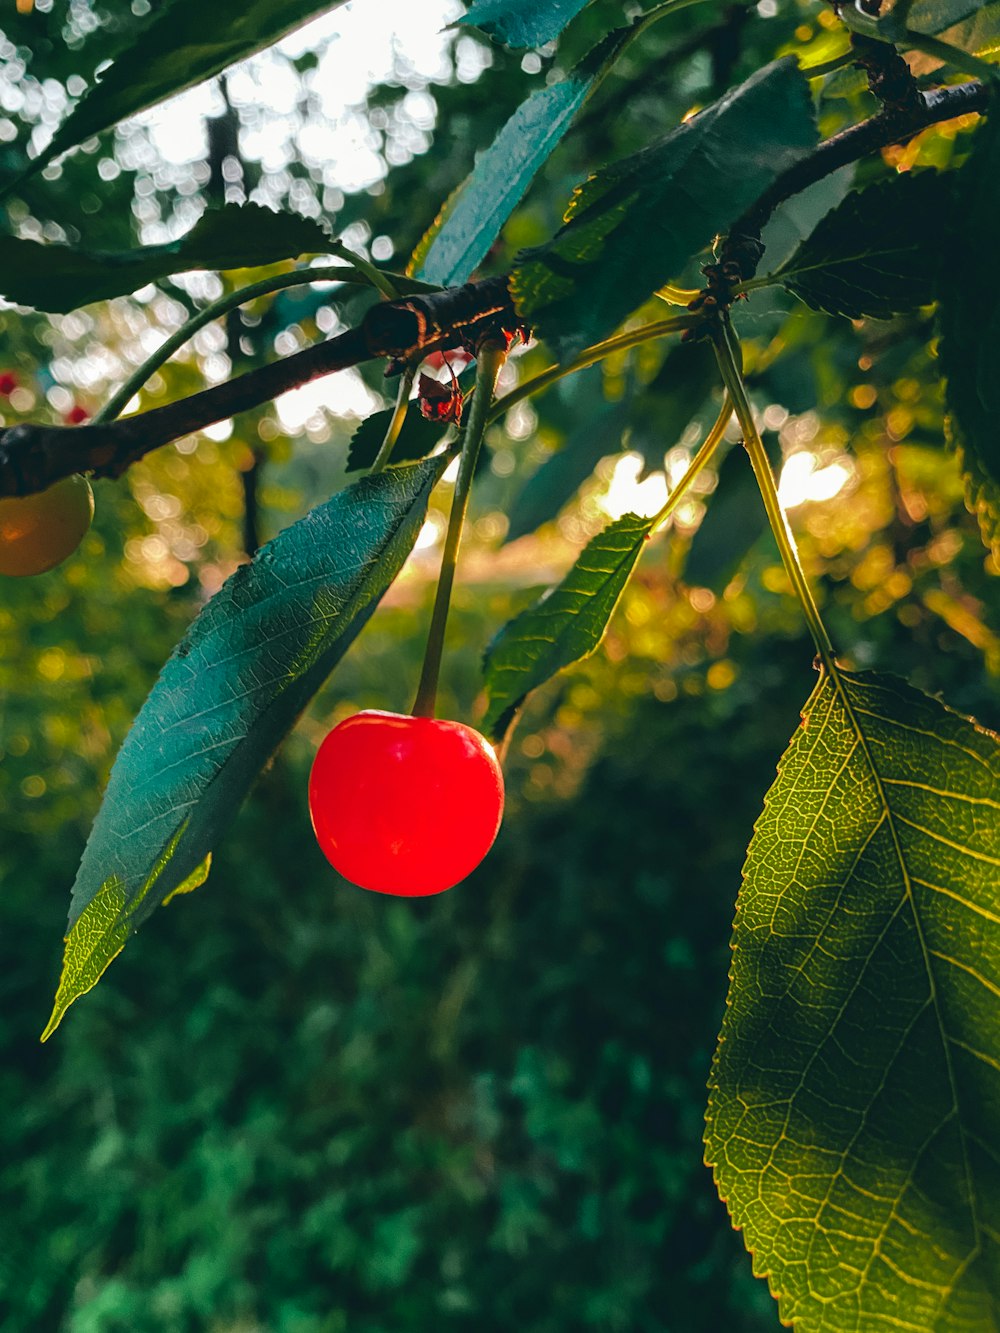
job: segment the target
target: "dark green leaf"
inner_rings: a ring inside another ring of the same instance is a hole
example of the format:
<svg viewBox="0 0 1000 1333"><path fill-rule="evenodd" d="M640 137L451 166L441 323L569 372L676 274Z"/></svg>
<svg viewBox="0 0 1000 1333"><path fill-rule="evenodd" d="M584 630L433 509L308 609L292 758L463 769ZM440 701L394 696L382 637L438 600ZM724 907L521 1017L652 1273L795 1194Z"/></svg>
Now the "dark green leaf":
<svg viewBox="0 0 1000 1333"><path fill-rule="evenodd" d="M676 343L668 352L656 376L634 400L629 411L629 431L626 441L628 448L642 455L645 472L663 471L665 454L679 443L687 427L702 408L719 379L715 358L707 341Z"/></svg>
<svg viewBox="0 0 1000 1333"><path fill-rule="evenodd" d="M954 174L928 171L900 174L850 195L822 220L809 238L776 274L786 288L816 309L853 318L868 316L881 318L916 309L935 300L945 224L952 208Z"/></svg>
<svg viewBox="0 0 1000 1333"><path fill-rule="evenodd" d="M447 211L435 224L429 244L416 276L445 286L464 284L487 253L536 173L564 135L580 107L616 59L632 34L630 28L611 34L562 81L533 93L515 112L488 149L479 156L471 174L447 204Z"/></svg>
<svg viewBox="0 0 1000 1333"><path fill-rule="evenodd" d="M202 0L175 0L159 7L134 43L121 52L56 131L51 143L32 163L26 175L37 171L61 154L123 120L209 78L233 64L269 46L309 20L342 4L345 0L285 0L278 6L271 0L216 0L208 9ZM18 178L4 186L4 194L17 183Z"/></svg>
<svg viewBox="0 0 1000 1333"><path fill-rule="evenodd" d="M716 491L709 497L705 516L693 537L684 563L684 579L691 586L706 587L716 592L723 590L751 549L769 528L758 485L743 447L733 447L720 467ZM777 436L770 432L764 435L765 446L773 468L780 463L781 451Z"/></svg>
<svg viewBox="0 0 1000 1333"><path fill-rule="evenodd" d="M713 1068L706 1143L720 1193L780 1304L781 1318L806 1333L858 1333L890 1326L922 1333L992 1329L1000 1326L1000 1157L996 1126L1000 1097L1000 915L997 898L1000 845L1000 739L893 677L867 674L820 682L779 769L749 850L736 918L729 999Z"/></svg>
<svg viewBox="0 0 1000 1333"><path fill-rule="evenodd" d="M263 765L352 641L405 561L423 522L429 493L447 464L440 458L363 479L315 509L264 547L251 564L241 567L204 609L165 666L118 755L73 888L63 976L46 1036L55 1028L71 1002L91 987L137 926L171 894L186 886L224 831Z"/></svg>
<svg viewBox="0 0 1000 1333"><path fill-rule="evenodd" d="M489 704L482 727L496 740L501 739L525 696L567 666L589 655L597 648L652 526L653 520L628 513L590 541L562 582L505 626L487 650L483 668Z"/></svg>
<svg viewBox="0 0 1000 1333"><path fill-rule="evenodd" d="M420 412L416 400L412 400L392 453L391 464L415 461L429 456L445 437L449 429L448 425L427 420ZM353 434L348 451L347 471L355 471L372 466L383 443L388 426L395 409L389 408L375 413L361 422ZM457 376L457 383L463 394L467 394L474 384L475 369L474 364ZM485 449L480 457L485 457Z"/></svg>
<svg viewBox="0 0 1000 1333"><path fill-rule="evenodd" d="M781 204L776 208L760 237L766 249L759 271L770 273L786 262L813 233L823 218L840 204L851 189L855 172L854 164L850 164L829 175Z"/></svg>
<svg viewBox="0 0 1000 1333"><path fill-rule="evenodd" d="M1000 328L1000 301L995 283L984 279L984 263L995 247L997 213L1000 208L1000 118L995 113L977 133L972 155L957 174L956 194L940 293L939 312L941 366L947 380L946 394L952 438L962 451L970 504L978 515L984 539L1000 556L1000 387L996 373L996 349Z"/></svg>
<svg viewBox="0 0 1000 1333"><path fill-rule="evenodd" d="M448 426L424 419L414 402L408 411L392 454L392 463L408 462L424 458L431 454L447 433ZM359 424L351 439L346 470L353 471L370 468L375 460L385 438L385 434L394 412L393 407L374 413Z"/></svg>
<svg viewBox="0 0 1000 1333"><path fill-rule="evenodd" d="M791 58L764 68L720 100L649 148L595 173L573 196L565 225L549 243L524 253L511 281L519 310L564 360L604 336L663 283L681 272L688 260L737 217L783 171L800 159L817 141L808 84Z"/></svg>
<svg viewBox="0 0 1000 1333"><path fill-rule="evenodd" d="M510 542L531 532L557 515L603 458L620 450L627 409L622 403L600 409L574 430L561 449L548 458L528 480L510 506L509 525L506 541Z"/></svg>
<svg viewBox="0 0 1000 1333"><path fill-rule="evenodd" d="M589 0L474 0L467 12L458 22L476 26L496 40L512 47L540 46L556 38L566 25L582 10Z"/></svg>
<svg viewBox="0 0 1000 1333"><path fill-rule="evenodd" d="M68 312L88 303L130 293L150 282L157 282L169 275L194 269L221 270L256 266L329 250L330 239L321 224L294 214L277 213L252 203L207 210L192 229L175 241L111 254L0 235L0 293L10 301L52 312Z"/></svg>

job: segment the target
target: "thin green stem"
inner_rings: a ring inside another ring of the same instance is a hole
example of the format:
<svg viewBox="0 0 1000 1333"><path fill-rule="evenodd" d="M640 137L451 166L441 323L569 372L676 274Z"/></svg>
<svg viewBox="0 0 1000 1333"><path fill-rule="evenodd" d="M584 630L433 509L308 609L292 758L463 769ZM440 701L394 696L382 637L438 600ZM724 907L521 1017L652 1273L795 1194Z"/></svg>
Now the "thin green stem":
<svg viewBox="0 0 1000 1333"><path fill-rule="evenodd" d="M670 305L685 307L689 306L691 302L701 294L700 289L688 289L679 287L672 284L665 284L654 294Z"/></svg>
<svg viewBox="0 0 1000 1333"><path fill-rule="evenodd" d="M711 330L719 367L743 434L743 440L760 489L768 519L780 552L784 566L801 605L820 658L829 675L837 677L834 649L814 599L799 557L794 537L779 498L768 458L755 422L742 377L740 348L727 317L723 321L714 322Z"/></svg>
<svg viewBox="0 0 1000 1333"><path fill-rule="evenodd" d="M377 290L388 300L395 300L400 294L395 283L390 276L370 263L367 259L355 252L338 240L331 244L329 251L344 260L353 267Z"/></svg>
<svg viewBox="0 0 1000 1333"><path fill-rule="evenodd" d="M972 54L930 35L907 28L899 44L920 51L933 57L954 68L986 82L995 81L1000 77L1000 70L994 65Z"/></svg>
<svg viewBox="0 0 1000 1333"><path fill-rule="evenodd" d="M838 10L840 18L851 31L906 49L919 50L977 78L989 82L997 80L1000 72L996 66L933 36L905 26L910 4L901 9L898 4L882 18L866 15L852 4L845 4Z"/></svg>
<svg viewBox="0 0 1000 1333"><path fill-rule="evenodd" d="M416 365L406 367L401 376L394 410L389 422L382 444L371 468L371 475L379 474L388 463L397 442L408 412L411 391L416 372Z"/></svg>
<svg viewBox="0 0 1000 1333"><path fill-rule="evenodd" d="M720 412L705 440L691 461L686 471L672 491L664 505L652 520L650 532L654 532L669 519L697 477L713 457L723 438L726 428L733 413L733 400L727 391Z"/></svg>
<svg viewBox="0 0 1000 1333"><path fill-rule="evenodd" d="M357 280L352 269L339 265L319 265L314 267L271 276L222 296L209 304L167 337L157 350L138 367L92 419L94 425L114 420L153 374L202 328L236 308L257 298L290 287L315 282L352 282Z"/></svg>
<svg viewBox="0 0 1000 1333"><path fill-rule="evenodd" d="M808 79L824 77L837 72L844 67L854 63L856 56L853 50L850 49L826 61L812 65L800 65L800 73Z"/></svg>
<svg viewBox="0 0 1000 1333"><path fill-rule="evenodd" d="M492 423L518 403L540 391L562 378L597 363L615 352L625 350L645 342L689 329L701 320L701 315L690 314L685 316L677 316L641 326L587 348L571 361L563 365L554 365L520 384L497 400L490 409L487 424Z"/></svg>
<svg viewBox="0 0 1000 1333"><path fill-rule="evenodd" d="M476 464L489 418L489 410L499 372L506 358L506 350L498 343L488 341L480 348L477 360L476 391L472 398L468 417L462 431L460 459L422 671L413 708L413 716L433 717L434 713L447 618L464 523Z"/></svg>
<svg viewBox="0 0 1000 1333"><path fill-rule="evenodd" d="M283 289L315 282L353 283L368 283L368 278L356 268L338 265L318 265L270 276L223 296L212 302L165 339L158 349L138 367L93 418L94 425L114 420L153 374L202 328L236 308L261 296L272 294ZM411 290L438 290L428 284L418 283L393 274Z"/></svg>

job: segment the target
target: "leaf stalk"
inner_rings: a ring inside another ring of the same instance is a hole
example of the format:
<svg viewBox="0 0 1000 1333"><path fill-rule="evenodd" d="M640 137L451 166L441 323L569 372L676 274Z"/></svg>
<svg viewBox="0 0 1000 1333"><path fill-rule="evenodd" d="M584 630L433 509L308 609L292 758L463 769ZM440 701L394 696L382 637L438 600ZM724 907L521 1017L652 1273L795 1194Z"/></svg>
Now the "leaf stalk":
<svg viewBox="0 0 1000 1333"><path fill-rule="evenodd" d="M460 458L422 670L412 711L414 717L434 717L446 626L461 540L476 465L487 425L498 375L506 359L506 348L499 342L487 338L478 351L475 389L467 420L462 429Z"/></svg>
<svg viewBox="0 0 1000 1333"><path fill-rule="evenodd" d="M743 434L743 440L760 489L768 519L786 571L801 605L820 658L828 673L834 678L838 677L834 648L821 617L800 559L794 537L778 495L774 477L753 414L742 376L742 353L727 314L711 325L711 333L720 370Z"/></svg>

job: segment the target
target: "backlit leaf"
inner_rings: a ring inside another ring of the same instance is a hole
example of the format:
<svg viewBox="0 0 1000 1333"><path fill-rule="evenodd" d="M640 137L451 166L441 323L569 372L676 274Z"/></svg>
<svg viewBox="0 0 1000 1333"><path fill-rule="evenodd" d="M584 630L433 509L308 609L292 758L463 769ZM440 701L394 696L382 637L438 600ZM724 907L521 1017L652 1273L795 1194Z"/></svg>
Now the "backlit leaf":
<svg viewBox="0 0 1000 1333"><path fill-rule="evenodd" d="M445 457L360 479L264 546L250 565L241 566L203 610L164 667L118 755L73 888L63 981L46 1035L50 1035L71 1000L90 989L136 927L173 894L193 887L191 879L223 833L259 772L313 694L346 651L403 564L424 521L428 494L448 463Z"/></svg>
<svg viewBox="0 0 1000 1333"><path fill-rule="evenodd" d="M927 1333L992 1329L1000 1325L1000 818L1000 739L894 678L868 674L821 680L781 763L750 847L737 907L729 999L712 1073L706 1144L720 1194L780 1304L781 1317L803 1333L864 1333L883 1326Z"/></svg>
<svg viewBox="0 0 1000 1333"><path fill-rule="evenodd" d="M512 287L520 313L565 359L611 332L621 320L671 278L678 276L689 260L740 215L780 173L800 159L817 141L809 88L794 60L786 59L766 67L655 144L592 175L573 195L563 228L547 244L525 252L513 274Z"/></svg>
<svg viewBox="0 0 1000 1333"><path fill-rule="evenodd" d="M597 648L652 526L653 520L628 513L590 541L564 580L505 626L487 650L484 662L485 683L490 702L482 726L495 739L501 739L525 696L567 666L589 655Z"/></svg>

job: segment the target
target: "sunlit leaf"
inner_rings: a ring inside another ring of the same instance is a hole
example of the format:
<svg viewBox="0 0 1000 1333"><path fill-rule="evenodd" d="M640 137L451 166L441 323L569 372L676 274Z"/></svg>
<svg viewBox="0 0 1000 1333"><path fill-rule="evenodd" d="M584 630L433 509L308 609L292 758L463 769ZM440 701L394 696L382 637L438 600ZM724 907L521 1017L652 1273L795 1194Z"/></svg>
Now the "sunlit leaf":
<svg viewBox="0 0 1000 1333"><path fill-rule="evenodd" d="M995 1328L1000 1321L1000 893L1000 739L893 677L868 674L823 680L809 701L755 830L737 906L729 1000L713 1068L706 1145L719 1190L754 1257L754 1268L779 1298L781 1317L805 1333L903 1328L919 1333Z"/></svg>
<svg viewBox="0 0 1000 1333"><path fill-rule="evenodd" d="M338 7L345 0L286 0L278 6L271 0L215 0L209 9L201 0L174 0L158 8L133 43L118 53L117 57L59 126L47 148L32 162L27 174L34 173L71 148L123 120L209 78L242 59L269 46L314 17ZM4 184L3 194L17 184L17 179Z"/></svg>
<svg viewBox="0 0 1000 1333"><path fill-rule="evenodd" d="M320 223L291 213L278 213L255 204L231 205L206 211L192 229L173 242L109 253L0 235L0 295L11 301L45 311L66 313L88 303L130 293L170 275L195 269L222 270L263 265L329 250L330 238Z"/></svg>
<svg viewBox="0 0 1000 1333"><path fill-rule="evenodd" d="M204 609L164 667L118 755L73 888L64 976L48 1036L72 999L91 987L137 926L174 893L192 887L190 878L224 832L255 778L303 708L345 652L402 566L424 521L428 494L447 464L445 457L360 479L264 546L251 564L241 567Z"/></svg>
<svg viewBox="0 0 1000 1333"><path fill-rule="evenodd" d="M563 228L546 244L523 253L511 281L519 311L564 359L603 337L654 291L682 271L687 261L739 216L780 173L796 162L815 144L817 135L808 87L794 60L786 59L766 67L655 144L594 174L574 193Z"/></svg>
<svg viewBox="0 0 1000 1333"><path fill-rule="evenodd" d="M495 739L501 739L525 696L567 666L592 653L597 648L652 526L653 520L628 513L590 541L562 582L504 627L488 648L484 662L485 685L490 700L482 728Z"/></svg>
<svg viewBox="0 0 1000 1333"><path fill-rule="evenodd" d="M70 929L65 939L64 961L51 1016L41 1036L43 1043L56 1030L70 1005L94 987L107 968L123 949L133 929L132 919L170 859L177 844L187 827L186 822L177 832L168 847L158 860L142 889L129 902L122 881L115 874L103 883ZM210 854L162 900L164 905L180 894L192 892L204 882L210 870L211 858Z"/></svg>
<svg viewBox="0 0 1000 1333"><path fill-rule="evenodd" d="M930 170L897 175L851 194L819 223L814 232L775 275L787 289L816 309L853 318L865 316L884 318L925 305L936 299L946 221L953 207L954 174Z"/></svg>

